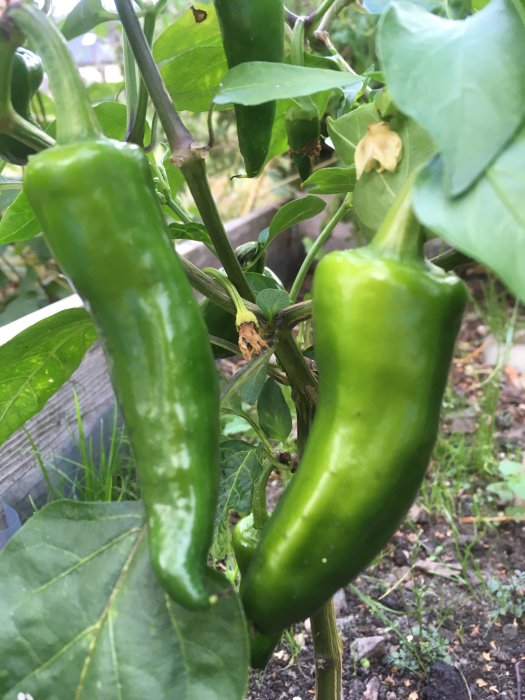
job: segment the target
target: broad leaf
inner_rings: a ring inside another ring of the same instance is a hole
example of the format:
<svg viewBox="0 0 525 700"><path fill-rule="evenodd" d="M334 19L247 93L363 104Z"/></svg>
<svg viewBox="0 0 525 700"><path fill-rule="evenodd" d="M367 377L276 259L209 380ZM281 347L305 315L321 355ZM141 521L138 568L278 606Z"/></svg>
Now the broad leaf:
<svg viewBox="0 0 525 700"><path fill-rule="evenodd" d="M225 76L221 84L220 90L214 98L215 104L222 105L233 103L245 105L253 105L279 99L292 98L309 95L323 91L354 85L362 84L362 78L353 74L323 69L276 63L262 62L248 62L239 65L230 70Z"/></svg>
<svg viewBox="0 0 525 700"><path fill-rule="evenodd" d="M8 543L0 556L0 657L0 696L6 700L15 700L25 693L37 698L76 698L80 700L145 699L194 698L242 700L246 689L248 657L245 625L237 596L227 589L225 579L210 570L209 591L218 594L217 604L202 612L191 612L171 601L158 584L150 565L145 522L141 503L88 504L63 501L49 505L33 517Z"/></svg>
<svg viewBox="0 0 525 700"><path fill-rule="evenodd" d="M127 110L124 104L114 101L103 101L94 107L99 122L104 134L110 138L122 141L125 139L127 126Z"/></svg>
<svg viewBox="0 0 525 700"><path fill-rule="evenodd" d="M197 22L193 10L189 9L176 18L174 22L158 37L153 46L153 54L156 62L162 62L175 57L189 49L193 49L204 46L222 47L222 40L218 20L212 3L202 6L199 2L199 9L203 9L206 13L206 18Z"/></svg>
<svg viewBox="0 0 525 700"><path fill-rule="evenodd" d="M446 191L455 196L467 189L501 150L517 130L525 115L525 29L510 0L493 0L484 9L464 20L451 20L438 17L410 3L393 2L383 17L378 31L378 46L388 87L396 104L429 132L436 142L443 159Z"/></svg>
<svg viewBox="0 0 525 700"><path fill-rule="evenodd" d="M287 292L281 289L267 289L260 292L256 296L256 302L258 306L265 315L270 323L276 314L290 305L290 298Z"/></svg>
<svg viewBox="0 0 525 700"><path fill-rule="evenodd" d="M209 235L207 230L204 225L195 222L191 222L186 224L176 222L168 225L170 234L174 239L181 240L191 240L203 243L212 251L214 251L214 246Z"/></svg>
<svg viewBox="0 0 525 700"><path fill-rule="evenodd" d="M216 531L220 531L227 523L228 513L233 510L241 515L246 515L251 512L254 482L261 472L261 456L259 448L244 441L234 439L222 442L220 446L221 470L221 477L218 506L216 516Z"/></svg>
<svg viewBox="0 0 525 700"><path fill-rule="evenodd" d="M363 105L352 111L336 119L328 117L327 122L328 131L331 141L340 160L349 165L353 165L355 150L360 140L366 133L369 124L380 121L381 118L375 106L371 104Z"/></svg>
<svg viewBox="0 0 525 700"><path fill-rule="evenodd" d="M525 160L525 128L522 128L517 137L488 169L472 188L459 197L452 198L447 195L444 183L443 162L438 158L432 161L418 177L414 194L414 205L417 216L424 225L437 233L449 243L464 253L483 263L495 272L519 299L525 303L525 191L525 173L523 167Z"/></svg>
<svg viewBox="0 0 525 700"><path fill-rule="evenodd" d="M267 245L279 234L300 222L311 218L323 211L327 203L318 197L311 195L306 196L289 202L280 208L273 218L270 225L261 242Z"/></svg>
<svg viewBox="0 0 525 700"><path fill-rule="evenodd" d="M264 362L255 370L241 386L239 392L241 400L250 405L254 405L257 401L265 383L268 371L268 362Z"/></svg>
<svg viewBox="0 0 525 700"><path fill-rule="evenodd" d="M365 233L374 233L379 227L399 190L410 173L427 162L430 157L435 151L435 146L428 134L414 120L404 117L397 117L390 122L391 127L400 134L403 144L403 151L401 160L394 173L373 171L363 174L356 184L353 195L353 208L355 216Z"/></svg>
<svg viewBox="0 0 525 700"><path fill-rule="evenodd" d="M269 437L284 442L290 433L292 428L292 420L290 410L284 398L281 387L270 377L266 382L257 405L258 417L260 426Z"/></svg>
<svg viewBox="0 0 525 700"><path fill-rule="evenodd" d="M92 323L84 309L70 309L58 313L35 324L0 347L0 444L31 417L39 412L52 395L57 391L78 367L87 350L95 340L96 334Z"/></svg>
<svg viewBox="0 0 525 700"><path fill-rule="evenodd" d="M356 173L354 165L346 167L328 167L322 168L313 173L303 184L303 187L313 194L345 194L353 191L356 183Z"/></svg>
<svg viewBox="0 0 525 700"><path fill-rule="evenodd" d="M62 32L65 38L69 40L86 33L102 22L118 20L119 18L118 14L106 10L102 4L101 0L80 0L66 18L62 26Z"/></svg>
<svg viewBox="0 0 525 700"><path fill-rule="evenodd" d="M181 53L161 65L161 75L177 110L182 111L202 112L209 110L214 96L227 69L226 60L222 46L200 46Z"/></svg>
<svg viewBox="0 0 525 700"><path fill-rule="evenodd" d="M27 240L38 234L41 228L35 218L24 191L21 191L6 210L0 221L0 244L4 244Z"/></svg>

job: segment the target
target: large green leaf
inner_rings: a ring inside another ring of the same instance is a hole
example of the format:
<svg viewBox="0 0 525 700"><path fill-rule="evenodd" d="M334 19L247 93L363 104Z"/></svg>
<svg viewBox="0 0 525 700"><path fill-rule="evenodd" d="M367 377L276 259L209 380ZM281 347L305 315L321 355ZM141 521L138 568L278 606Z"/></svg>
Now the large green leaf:
<svg viewBox="0 0 525 700"><path fill-rule="evenodd" d="M268 436L273 439L285 442L291 432L292 426L292 417L281 388L274 379L268 377L258 401L257 408L259 422L260 426Z"/></svg>
<svg viewBox="0 0 525 700"><path fill-rule="evenodd" d="M201 46L189 49L162 64L160 70L167 89L177 109L195 112L208 111L214 96L227 69L226 60L222 46Z"/></svg>
<svg viewBox="0 0 525 700"><path fill-rule="evenodd" d="M368 125L382 120L376 108L373 104L365 104L336 119L328 116L327 121L328 133L338 157L342 162L353 166L355 150L361 138L366 134Z"/></svg>
<svg viewBox="0 0 525 700"><path fill-rule="evenodd" d="M222 46L222 40L219 25L213 3L206 4L199 3L199 10L205 10L206 18L198 22L192 7L183 13L158 37L153 46L153 54L156 62L162 62L172 58L179 54L191 49L204 46Z"/></svg>
<svg viewBox="0 0 525 700"><path fill-rule="evenodd" d="M233 510L242 515L248 514L251 510L254 482L261 470L261 457L259 448L244 441L233 439L221 443L220 455L221 459L221 478L219 494L219 500L216 519L216 527L219 528L226 523L228 513Z"/></svg>
<svg viewBox="0 0 525 700"><path fill-rule="evenodd" d="M525 302L525 172L523 166L525 159L525 126L515 139L469 190L460 197L452 198L447 195L443 181L444 175L443 162L438 158L432 161L418 177L414 194L414 207L420 221L462 252L485 264L495 272L521 301Z"/></svg>
<svg viewBox="0 0 525 700"><path fill-rule="evenodd" d="M33 237L39 233L41 228L35 218L32 210L23 189L8 207L0 221L0 244L4 244L27 240Z"/></svg>
<svg viewBox="0 0 525 700"><path fill-rule="evenodd" d="M356 183L353 196L353 208L355 216L366 233L372 234L378 229L399 190L403 185L410 173L424 164L435 151L435 146L427 132L411 119L403 116L392 119L390 123L392 129L398 132L403 142L403 152L401 160L396 169L393 173L387 171L380 173L375 170L363 174Z"/></svg>
<svg viewBox="0 0 525 700"><path fill-rule="evenodd" d="M508 142L525 117L525 28L510 0L493 0L484 9L464 20L451 20L438 17L411 3L393 2L381 20L378 35L378 47L387 84L398 107L417 121L433 136L443 159L446 191L455 196L466 190Z"/></svg>
<svg viewBox="0 0 525 700"><path fill-rule="evenodd" d="M0 347L0 444L31 417L39 412L52 395L61 387L79 365L87 350L95 340L96 334L92 323L84 309L70 309L58 313L35 324Z"/></svg>
<svg viewBox="0 0 525 700"><path fill-rule="evenodd" d="M225 580L211 571L209 577L210 592L218 594L217 603L204 612L191 612L171 601L158 584L150 565L145 522L141 503L88 504L62 501L46 507L36 515L10 540L0 555L0 696L5 700L17 700L22 692L37 698L91 700L143 700L147 698L191 700L243 700L247 681L248 653L245 625L237 596L227 589Z"/></svg>
<svg viewBox="0 0 525 700"><path fill-rule="evenodd" d="M318 68L309 68L300 66L277 63L261 62L247 62L232 68L225 76L221 84L220 90L214 97L215 104L222 105L232 103L247 105L253 105L275 100L304 96L328 90L361 84L362 78L353 74Z"/></svg>

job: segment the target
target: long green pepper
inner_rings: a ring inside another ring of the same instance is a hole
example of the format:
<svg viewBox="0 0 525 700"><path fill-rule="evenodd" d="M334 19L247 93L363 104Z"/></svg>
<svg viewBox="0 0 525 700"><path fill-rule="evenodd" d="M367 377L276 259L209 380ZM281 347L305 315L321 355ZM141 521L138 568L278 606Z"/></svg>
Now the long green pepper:
<svg viewBox="0 0 525 700"><path fill-rule="evenodd" d="M284 58L284 9L282 0L215 0L215 7L220 25L224 48L229 68L251 61L282 62ZM268 102L253 106L235 105L239 148L244 159L247 177L256 177L264 166L270 145L275 112L275 102Z"/></svg>
<svg viewBox="0 0 525 700"><path fill-rule="evenodd" d="M138 147L102 137L83 86L62 37L45 15L29 4L11 4L7 13L42 55L57 107L57 146L30 157L24 176L24 189L55 259L72 281L93 318L108 361L110 373L138 469L148 522L151 562L162 585L177 603L196 609L210 605L206 582L206 562L211 539L218 484L218 392L215 369L204 324L194 296L173 248L155 191L147 158Z"/></svg>
<svg viewBox="0 0 525 700"><path fill-rule="evenodd" d="M409 194L402 193L369 247L327 254L319 263L313 282L314 345L319 372L319 402L300 468L263 531L262 539L240 588L247 616L262 633L272 633L312 615L338 590L359 574L386 545L413 501L426 471L436 437L443 393L466 299L464 284L453 274L444 272L424 260L420 245L419 226L411 212Z"/></svg>

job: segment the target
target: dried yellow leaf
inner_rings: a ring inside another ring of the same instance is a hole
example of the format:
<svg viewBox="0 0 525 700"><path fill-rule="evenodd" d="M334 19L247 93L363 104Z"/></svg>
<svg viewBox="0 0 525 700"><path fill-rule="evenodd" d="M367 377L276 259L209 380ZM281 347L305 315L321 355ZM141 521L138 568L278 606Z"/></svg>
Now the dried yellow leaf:
<svg viewBox="0 0 525 700"><path fill-rule="evenodd" d="M390 172L394 172L402 156L402 141L398 133L392 130L386 122L382 121L374 123L368 125L367 133L361 139L356 148L354 157L356 168L356 176L358 180L364 172L370 172L377 163L377 172L382 172L386 170Z"/></svg>

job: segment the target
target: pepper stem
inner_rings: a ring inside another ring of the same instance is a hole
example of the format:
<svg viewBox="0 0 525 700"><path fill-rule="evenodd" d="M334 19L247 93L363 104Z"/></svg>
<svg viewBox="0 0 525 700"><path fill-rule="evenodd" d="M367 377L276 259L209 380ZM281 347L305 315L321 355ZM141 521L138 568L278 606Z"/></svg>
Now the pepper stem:
<svg viewBox="0 0 525 700"><path fill-rule="evenodd" d="M101 133L98 121L90 103L86 89L70 53L63 35L48 17L30 2L14 2L8 6L4 14L4 18L9 18L29 40L41 58L48 76L56 107L57 141L64 144L100 137Z"/></svg>
<svg viewBox="0 0 525 700"><path fill-rule="evenodd" d="M424 239L422 233L422 227L412 211L412 188L417 174L416 170L409 176L396 196L381 225L371 243L371 247L391 257L401 260L417 260L421 261L424 259L423 250Z"/></svg>
<svg viewBox="0 0 525 700"><path fill-rule="evenodd" d="M342 694L342 654L341 643L337 628L333 599L330 599L321 609L310 618L314 648L316 684L316 700L341 700Z"/></svg>
<svg viewBox="0 0 525 700"><path fill-rule="evenodd" d="M237 331L243 323L253 323L256 329L258 328L258 320L254 313L248 310L243 300L232 282L222 273L214 268L204 268L203 271L221 283L231 298L236 310L236 316L235 320Z"/></svg>

